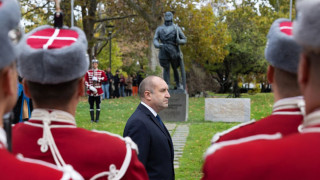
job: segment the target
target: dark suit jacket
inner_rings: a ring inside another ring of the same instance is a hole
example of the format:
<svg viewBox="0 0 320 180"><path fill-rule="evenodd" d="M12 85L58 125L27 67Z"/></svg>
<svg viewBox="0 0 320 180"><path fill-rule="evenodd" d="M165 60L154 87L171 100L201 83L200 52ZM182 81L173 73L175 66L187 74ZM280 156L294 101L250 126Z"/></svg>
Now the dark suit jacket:
<svg viewBox="0 0 320 180"><path fill-rule="evenodd" d="M138 158L144 165L146 169L150 179L155 180L155 179L162 180L174 180L174 171L173 162L174 156L173 145L172 140L169 133L167 129L162 127L159 122L149 110L144 105L140 104L139 105L136 110L128 120L124 130L123 137L129 136L138 145L139 153Z"/></svg>

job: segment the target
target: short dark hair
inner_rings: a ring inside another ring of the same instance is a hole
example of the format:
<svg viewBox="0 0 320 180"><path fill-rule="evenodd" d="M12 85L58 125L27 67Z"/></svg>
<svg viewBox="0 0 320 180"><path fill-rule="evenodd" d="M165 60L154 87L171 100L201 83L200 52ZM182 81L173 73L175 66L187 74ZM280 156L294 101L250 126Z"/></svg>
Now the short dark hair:
<svg viewBox="0 0 320 180"><path fill-rule="evenodd" d="M65 105L69 103L73 96L76 91L79 82L81 78L80 78L66 82L57 84L42 84L34 82L28 81L26 81L29 91L31 95L31 99L39 106L47 106L48 104L56 106L59 105Z"/></svg>
<svg viewBox="0 0 320 180"><path fill-rule="evenodd" d="M140 98L144 98L144 92L147 91L151 91L149 92L153 93L154 86L154 82L153 81L155 77L158 77L156 76L149 76L147 77L140 83L138 93L140 97Z"/></svg>

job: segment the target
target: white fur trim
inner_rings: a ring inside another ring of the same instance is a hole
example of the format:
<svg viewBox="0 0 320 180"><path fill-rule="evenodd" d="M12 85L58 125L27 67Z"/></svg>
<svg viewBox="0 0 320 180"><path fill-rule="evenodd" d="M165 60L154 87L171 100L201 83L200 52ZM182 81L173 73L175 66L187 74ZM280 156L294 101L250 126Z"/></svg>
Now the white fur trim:
<svg viewBox="0 0 320 180"><path fill-rule="evenodd" d="M222 148L227 146L239 144L248 142L256 140L272 140L279 139L282 137L281 133L277 133L272 135L266 134L260 134L243 138L242 138L235 140L225 141L217 143L214 144L209 147L204 156L204 158L211 154L215 153L218 150Z"/></svg>
<svg viewBox="0 0 320 180"><path fill-rule="evenodd" d="M310 48L315 50L319 50L320 46L320 40L319 36L320 32L319 26L320 27L319 15L320 9L320 1L318 0L301 0L296 2L296 7L298 14L298 15L293 25L293 36L297 43L304 47Z"/></svg>
<svg viewBox="0 0 320 180"><path fill-rule="evenodd" d="M274 21L271 26L267 36L267 44L265 50L265 57L268 62L273 66L280 69L296 74L299 61L299 56L301 49L301 47L294 41L293 36L288 34L281 31L281 29L286 29L287 31L292 29L292 27L288 27L291 22L289 19L288 19L281 18ZM289 24L288 25L281 27L282 22L283 23Z"/></svg>
<svg viewBox="0 0 320 180"><path fill-rule="evenodd" d="M81 29L76 27L72 27L68 30L74 34L78 34L78 37L76 41L73 41L72 36L65 39L65 37L57 37L57 35L60 36L62 31L67 29L55 29L49 26L45 25L34 29L25 35L23 37L19 43L18 48L18 59L17 61L19 74L27 80L30 81L43 84L57 84L77 79L81 77L85 74L89 67L89 63L88 58L86 55L87 41L86 37L84 33ZM45 45L41 44L37 44L43 48L34 48L28 44L28 39L33 39L38 36L33 35L37 32L42 31L46 29L50 29L54 30L54 35L47 37L49 38ZM51 49L46 49L53 41L62 40L66 40L70 38L72 39L73 43L67 46L61 48Z"/></svg>
<svg viewBox="0 0 320 180"><path fill-rule="evenodd" d="M2 69L7 66L11 64L12 62L16 60L17 54L16 49L8 35L9 32L13 29L17 27L19 23L21 15L20 8L18 2L15 0L1 0L2 4L0 8L0 28L1 26L0 35L0 43L1 41L0 50L1 57L0 60L0 69Z"/></svg>

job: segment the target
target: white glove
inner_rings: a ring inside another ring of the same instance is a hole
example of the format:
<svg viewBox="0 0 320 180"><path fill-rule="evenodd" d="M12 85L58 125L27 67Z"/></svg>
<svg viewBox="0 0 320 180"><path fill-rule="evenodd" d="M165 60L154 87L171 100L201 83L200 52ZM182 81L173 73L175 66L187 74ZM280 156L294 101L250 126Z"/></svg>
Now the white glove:
<svg viewBox="0 0 320 180"><path fill-rule="evenodd" d="M93 76L92 79L94 81L98 81L98 78L95 76Z"/></svg>
<svg viewBox="0 0 320 180"><path fill-rule="evenodd" d="M97 89L95 87L91 86L89 86L89 88L93 93L97 93Z"/></svg>

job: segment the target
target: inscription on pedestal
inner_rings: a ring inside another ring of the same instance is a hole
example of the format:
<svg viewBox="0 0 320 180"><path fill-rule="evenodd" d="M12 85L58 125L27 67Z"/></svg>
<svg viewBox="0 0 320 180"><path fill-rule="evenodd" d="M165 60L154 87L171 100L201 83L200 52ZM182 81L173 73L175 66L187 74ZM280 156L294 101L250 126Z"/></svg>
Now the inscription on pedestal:
<svg viewBox="0 0 320 180"><path fill-rule="evenodd" d="M188 94L184 93L177 93L170 91L172 92L169 91L171 98L170 96L169 103L168 108L167 108L163 110L159 113L160 116L163 121L187 121L188 115Z"/></svg>

